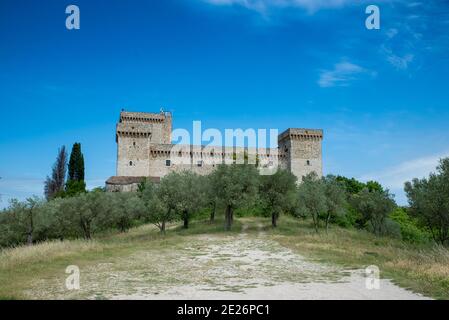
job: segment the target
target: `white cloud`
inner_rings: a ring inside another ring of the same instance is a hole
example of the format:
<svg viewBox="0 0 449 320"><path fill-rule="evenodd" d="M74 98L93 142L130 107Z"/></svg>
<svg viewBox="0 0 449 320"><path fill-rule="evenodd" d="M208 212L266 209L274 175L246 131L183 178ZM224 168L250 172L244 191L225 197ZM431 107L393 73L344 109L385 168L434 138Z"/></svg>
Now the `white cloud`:
<svg viewBox="0 0 449 320"><path fill-rule="evenodd" d="M391 189L402 189L406 181L410 181L414 178L422 178L428 176L430 173L435 171L440 159L449 156L449 151L440 154L419 158L403 162L396 166L384 170L380 172L370 174L360 177L361 181L375 180L380 182Z"/></svg>
<svg viewBox="0 0 449 320"><path fill-rule="evenodd" d="M407 54L403 56L402 57L394 54L391 54L387 56L387 61L391 64L398 69L402 70L406 70L411 62L413 61L414 57L414 55L412 54Z"/></svg>
<svg viewBox="0 0 449 320"><path fill-rule="evenodd" d="M327 87L342 86L348 86L350 82L356 79L359 74L369 73L373 75L373 73L362 67L358 65L348 62L341 62L336 64L332 70L322 70L318 81L318 85L323 88Z"/></svg>
<svg viewBox="0 0 449 320"><path fill-rule="evenodd" d="M386 33L387 37L390 39L394 38L398 33L398 29L394 28L390 28Z"/></svg>
<svg viewBox="0 0 449 320"><path fill-rule="evenodd" d="M354 4L360 4L368 1L363 0L296 0L202 0L205 2L215 5L227 6L234 5L238 5L246 8L250 10L256 11L260 13L266 13L269 9L276 8L298 8L306 10L310 12L314 12L322 9L339 8L349 5Z"/></svg>
<svg viewBox="0 0 449 320"><path fill-rule="evenodd" d="M383 46L382 49L383 54L386 56L386 60L397 69L400 70L404 70L408 69L409 65L413 62L414 58L414 54L410 53L405 54L401 56L394 53L391 49L386 46Z"/></svg>
<svg viewBox="0 0 449 320"><path fill-rule="evenodd" d="M378 172L365 175L358 178L359 180L364 181L374 180L379 182L395 194L397 203L400 205L407 205L407 199L404 190L404 186L405 182L410 181L415 178L422 178L427 177L430 173L435 172L440 159L449 156L449 151L439 154L413 159L414 160L405 161L397 165Z"/></svg>

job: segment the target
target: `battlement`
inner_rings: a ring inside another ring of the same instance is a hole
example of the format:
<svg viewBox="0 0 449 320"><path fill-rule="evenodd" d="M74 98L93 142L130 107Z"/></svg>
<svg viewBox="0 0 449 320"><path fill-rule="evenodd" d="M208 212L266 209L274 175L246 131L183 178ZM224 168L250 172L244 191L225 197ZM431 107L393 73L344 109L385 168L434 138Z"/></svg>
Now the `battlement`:
<svg viewBox="0 0 449 320"><path fill-rule="evenodd" d="M286 139L292 139L290 140L299 139L322 139L323 137L323 130L321 129L317 129L295 128L288 128L288 129L281 133L278 137L278 142L280 142Z"/></svg>
<svg viewBox="0 0 449 320"><path fill-rule="evenodd" d="M165 144L152 144L150 147L150 155L154 156L189 155L199 157L222 157L231 158L236 155L240 154L255 155L262 158L277 157L284 157L284 154L279 154L278 148L255 148L241 147L219 146L195 145Z"/></svg>
<svg viewBox="0 0 449 320"><path fill-rule="evenodd" d="M120 114L120 123L132 122L133 123L160 123L166 121L168 117L169 118L171 119L171 113L169 112L165 112L161 111L160 113L135 112L122 111Z"/></svg>

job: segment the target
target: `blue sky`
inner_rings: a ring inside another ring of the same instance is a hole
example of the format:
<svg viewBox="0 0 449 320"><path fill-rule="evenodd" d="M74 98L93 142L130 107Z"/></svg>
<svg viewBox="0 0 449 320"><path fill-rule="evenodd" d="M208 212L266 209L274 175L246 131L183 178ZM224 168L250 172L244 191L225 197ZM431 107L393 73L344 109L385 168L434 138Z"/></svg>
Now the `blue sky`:
<svg viewBox="0 0 449 320"><path fill-rule="evenodd" d="M377 179L391 189L401 204L406 203L401 187L405 180L426 175L435 168L438 158L449 155L449 85L449 3L444 1L282 0L175 0L154 1L82 0L66 1L0 0L0 107L2 124L0 128L0 206L5 206L10 197L24 198L32 194L42 195L44 177L49 174L59 146L81 142L86 161L86 176L89 187L102 186L107 178L115 174L116 147L114 129L121 108L132 111L158 111L161 106L174 113L174 128L191 128L193 120L201 120L204 128L268 128L307 127L324 129L324 172L364 179ZM365 29L365 9L368 4L378 4L381 14L381 30ZM65 29L65 8L70 4L78 5L81 12L81 30Z"/></svg>

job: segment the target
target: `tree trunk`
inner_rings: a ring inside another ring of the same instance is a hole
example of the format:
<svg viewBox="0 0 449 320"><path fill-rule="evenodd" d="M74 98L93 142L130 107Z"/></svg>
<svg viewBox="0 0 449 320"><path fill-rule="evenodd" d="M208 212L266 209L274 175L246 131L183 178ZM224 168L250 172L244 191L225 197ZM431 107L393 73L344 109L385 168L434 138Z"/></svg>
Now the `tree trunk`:
<svg viewBox="0 0 449 320"><path fill-rule="evenodd" d="M28 232L27 235L27 245L32 246L33 244L33 240L32 233Z"/></svg>
<svg viewBox="0 0 449 320"><path fill-rule="evenodd" d="M276 214L274 211L272 214L272 227L275 228L277 227L277 219Z"/></svg>
<svg viewBox="0 0 449 320"><path fill-rule="evenodd" d="M90 224L89 222L84 222L83 225L84 236L86 240L90 240L91 239L91 235Z"/></svg>
<svg viewBox="0 0 449 320"><path fill-rule="evenodd" d="M188 222L189 224L188 217L188 212L186 211L184 211L183 216L184 223L183 226L186 230L188 227Z"/></svg>
<svg viewBox="0 0 449 320"><path fill-rule="evenodd" d="M166 220L162 221L161 228L160 226L161 233L165 235L166 224L165 221Z"/></svg>
<svg viewBox="0 0 449 320"><path fill-rule="evenodd" d="M312 215L314 226L316 233L319 233L318 226L318 215L312 214Z"/></svg>
<svg viewBox="0 0 449 320"><path fill-rule="evenodd" d="M212 211L211 212L210 218L210 222L214 222L215 218L216 208L216 203L214 202Z"/></svg>
<svg viewBox="0 0 449 320"><path fill-rule="evenodd" d="M231 229L232 220L231 217L232 213L232 209L230 205L227 205L225 215L225 230L228 231Z"/></svg>
<svg viewBox="0 0 449 320"><path fill-rule="evenodd" d="M33 245L33 232L34 226L33 219L33 215L31 212L30 217L30 222L27 234L27 243L29 246Z"/></svg>
<svg viewBox="0 0 449 320"><path fill-rule="evenodd" d="M326 234L328 234L328 232L330 220L331 214L330 216L329 212L326 218Z"/></svg>

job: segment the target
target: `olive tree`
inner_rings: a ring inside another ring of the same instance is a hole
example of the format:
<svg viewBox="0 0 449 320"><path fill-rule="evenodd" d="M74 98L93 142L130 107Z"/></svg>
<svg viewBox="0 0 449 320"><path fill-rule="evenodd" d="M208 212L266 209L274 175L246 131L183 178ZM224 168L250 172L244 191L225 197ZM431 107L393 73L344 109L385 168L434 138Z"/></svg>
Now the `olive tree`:
<svg viewBox="0 0 449 320"><path fill-rule="evenodd" d="M174 204L170 198L170 195L174 194L173 186L165 177L161 179L160 184L156 184L150 181L145 181L139 189L139 196L144 206L144 210L143 217L144 221L152 223L157 226L162 234L165 234L167 222L172 221L175 216L175 209Z"/></svg>
<svg viewBox="0 0 449 320"><path fill-rule="evenodd" d="M173 195L175 209L177 213L183 221L183 227L187 229L192 215L196 212L201 209L205 201L204 190L201 185L202 180L199 175L190 171L182 171L184 172L169 174L168 179L174 178L171 182L176 184L177 190L176 194Z"/></svg>
<svg viewBox="0 0 449 320"><path fill-rule="evenodd" d="M200 177L200 189L201 187L204 198L205 205L210 208L210 217L209 219L211 223L215 221L215 218L220 195L216 191L213 187L219 182L214 180L219 178L216 174L211 174Z"/></svg>
<svg viewBox="0 0 449 320"><path fill-rule="evenodd" d="M266 211L270 213L272 222L272 227L276 227L278 218L279 218L280 214L292 208L292 205L296 188L296 177L288 171L282 170L278 170L272 175L265 175L261 176L260 181L259 195L263 206Z"/></svg>
<svg viewBox="0 0 449 320"><path fill-rule="evenodd" d="M63 240L66 238L76 237L81 235L77 217L78 212L77 207L73 202L77 201L72 198L56 198L50 201L49 201L42 205L39 211L39 217L36 227L39 239L58 239Z"/></svg>
<svg viewBox="0 0 449 320"><path fill-rule="evenodd" d="M73 201L73 205L77 210L77 219L85 239L90 240L94 231L101 229L105 229L104 220L105 222L105 216L111 212L111 202L108 194L101 191L92 191L92 192L81 194L75 197Z"/></svg>
<svg viewBox="0 0 449 320"><path fill-rule="evenodd" d="M388 190L384 191L370 191L366 188L352 197L351 202L355 209L361 213L365 222L369 225L373 232L377 235L382 235L388 232L388 216L396 207L393 197Z"/></svg>
<svg viewBox="0 0 449 320"><path fill-rule="evenodd" d="M436 173L432 173L428 178L420 179L415 179L411 182L405 183L405 191L407 195L410 207L410 211L412 215L418 218L421 223L427 226L431 233L434 241L443 245L449 243L449 158L441 159Z"/></svg>
<svg viewBox="0 0 449 320"><path fill-rule="evenodd" d="M343 216L346 212L345 208L347 204L346 197L346 191L344 185L335 178L337 177L330 175L322 178L324 188L325 202L325 209L324 216L326 232L328 231L331 220L339 216Z"/></svg>
<svg viewBox="0 0 449 320"><path fill-rule="evenodd" d="M134 221L139 219L143 214L145 210L144 204L141 199L137 194L129 192L125 192L121 193L108 193L111 203L111 209L109 214L105 217L106 219L105 225L118 229L121 232L127 232L132 226Z"/></svg>
<svg viewBox="0 0 449 320"><path fill-rule="evenodd" d="M298 186L297 195L298 211L301 215L306 216L311 216L313 221L314 228L317 233L319 232L320 222L320 216L326 211L327 207L327 203L325 190L325 186L323 180L319 178L315 172L313 172L302 178L302 183Z"/></svg>
<svg viewBox="0 0 449 320"><path fill-rule="evenodd" d="M212 173L213 177L211 187L219 200L225 208L225 230L230 230L232 225L234 210L240 207L246 206L250 203L255 201L257 195L259 182L259 175L255 166L247 164L237 164L227 165L223 164L218 166L216 170Z"/></svg>

